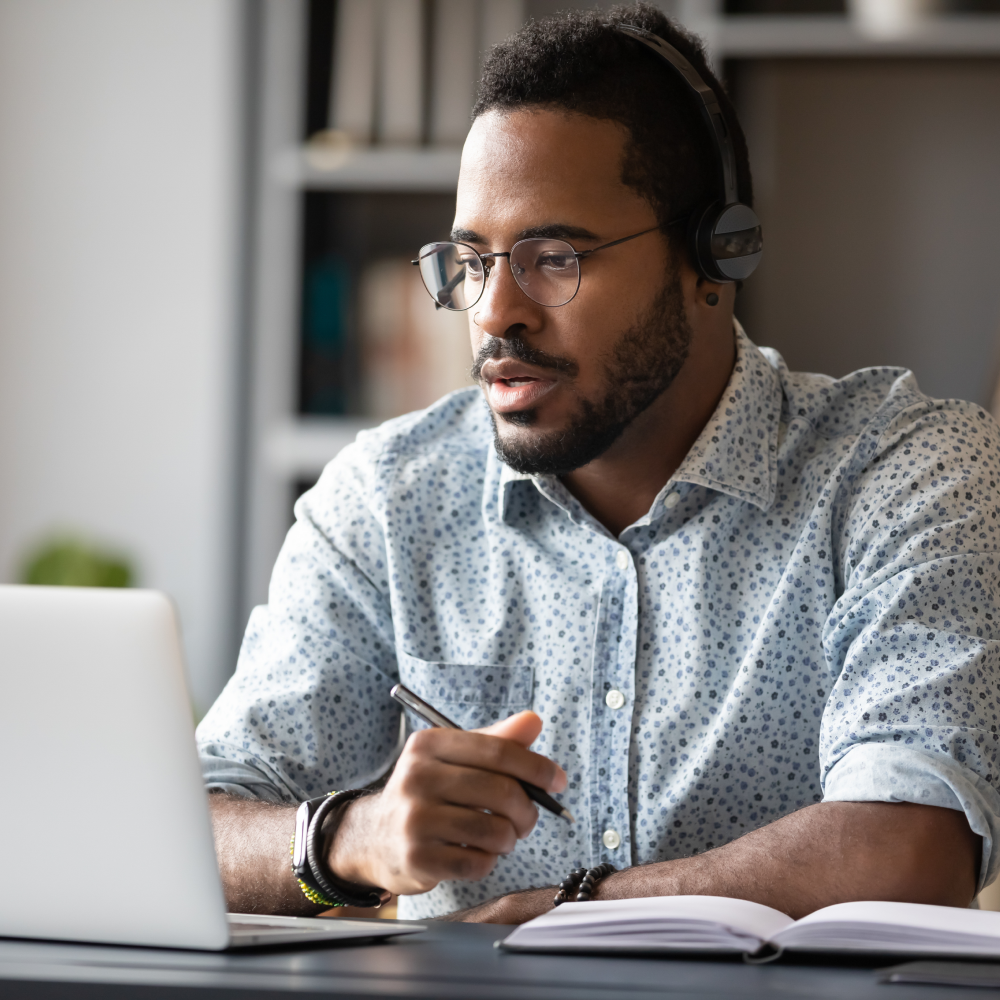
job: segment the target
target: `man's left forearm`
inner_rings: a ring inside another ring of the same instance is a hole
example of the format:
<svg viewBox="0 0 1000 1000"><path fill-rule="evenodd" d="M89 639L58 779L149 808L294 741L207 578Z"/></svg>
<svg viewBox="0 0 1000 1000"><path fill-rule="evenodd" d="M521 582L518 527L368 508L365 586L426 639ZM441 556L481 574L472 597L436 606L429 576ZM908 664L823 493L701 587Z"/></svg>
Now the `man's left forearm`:
<svg viewBox="0 0 1000 1000"><path fill-rule="evenodd" d="M982 839L971 832L963 812L925 805L873 802L832 802L806 807L720 848L688 858L625 869L600 882L595 898L603 899L690 894L727 896L755 901L773 907L796 919L825 906L853 900L887 900L967 906L975 894ZM520 923L552 908L553 886L509 895L452 915L449 919L501 923Z"/></svg>

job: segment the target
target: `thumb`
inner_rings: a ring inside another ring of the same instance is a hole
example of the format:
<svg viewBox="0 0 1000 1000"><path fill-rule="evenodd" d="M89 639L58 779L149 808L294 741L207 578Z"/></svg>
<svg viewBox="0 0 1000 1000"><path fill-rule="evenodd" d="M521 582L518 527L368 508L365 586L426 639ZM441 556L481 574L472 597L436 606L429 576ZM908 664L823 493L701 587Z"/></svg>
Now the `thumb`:
<svg viewBox="0 0 1000 1000"><path fill-rule="evenodd" d="M542 719L534 712L526 710L476 731L489 735L511 740L526 748L537 738L543 727Z"/></svg>

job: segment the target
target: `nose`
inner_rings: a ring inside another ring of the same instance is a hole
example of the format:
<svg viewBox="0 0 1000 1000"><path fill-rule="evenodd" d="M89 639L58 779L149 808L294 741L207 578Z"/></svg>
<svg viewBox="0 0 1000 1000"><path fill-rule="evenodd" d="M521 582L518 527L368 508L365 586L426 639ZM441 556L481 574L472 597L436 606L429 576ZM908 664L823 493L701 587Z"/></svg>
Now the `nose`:
<svg viewBox="0 0 1000 1000"><path fill-rule="evenodd" d="M542 310L522 290L514 279L508 257L496 257L481 298L472 311L475 325L484 333L497 338L537 331L543 323Z"/></svg>

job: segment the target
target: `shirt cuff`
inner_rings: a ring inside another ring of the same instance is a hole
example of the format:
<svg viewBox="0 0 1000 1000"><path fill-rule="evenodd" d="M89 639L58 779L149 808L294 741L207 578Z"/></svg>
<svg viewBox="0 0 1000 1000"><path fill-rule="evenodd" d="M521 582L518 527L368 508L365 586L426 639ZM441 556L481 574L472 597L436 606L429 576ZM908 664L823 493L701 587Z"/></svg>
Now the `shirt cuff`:
<svg viewBox="0 0 1000 1000"><path fill-rule="evenodd" d="M996 879L1000 865L1000 853L995 848L1000 816L1000 793L978 775L946 756L931 755L910 748L880 743L866 743L853 746L830 770L823 781L824 801L875 801L916 803L963 811L973 832L982 837L982 855L977 893Z"/></svg>
<svg viewBox="0 0 1000 1000"><path fill-rule="evenodd" d="M261 800L277 804L296 804L303 798L291 789L267 766L244 751L224 744L213 742L198 745L199 758L204 781L208 792L223 792L245 798Z"/></svg>

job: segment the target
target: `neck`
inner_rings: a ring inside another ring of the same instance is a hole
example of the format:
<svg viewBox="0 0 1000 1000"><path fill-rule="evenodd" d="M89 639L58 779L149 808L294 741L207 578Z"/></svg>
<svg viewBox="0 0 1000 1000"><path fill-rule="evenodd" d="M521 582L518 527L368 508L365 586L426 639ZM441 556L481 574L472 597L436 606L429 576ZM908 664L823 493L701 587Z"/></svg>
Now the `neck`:
<svg viewBox="0 0 1000 1000"><path fill-rule="evenodd" d="M731 374L735 359L735 342L730 318L721 315L714 327L693 338L689 356L670 387L626 429L618 440L598 459L562 477L565 486L595 518L616 536L648 512L656 496L678 468L715 410Z"/></svg>

